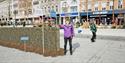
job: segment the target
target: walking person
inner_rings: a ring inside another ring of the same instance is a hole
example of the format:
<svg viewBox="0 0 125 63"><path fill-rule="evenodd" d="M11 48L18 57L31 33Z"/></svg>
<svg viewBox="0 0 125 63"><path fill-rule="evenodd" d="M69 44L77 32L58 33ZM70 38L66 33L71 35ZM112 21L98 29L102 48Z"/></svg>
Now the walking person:
<svg viewBox="0 0 125 63"><path fill-rule="evenodd" d="M64 55L66 55L67 51L67 43L69 40L70 51L70 55L72 55L73 54L72 49L72 41L74 34L74 28L72 24L68 21L67 20L65 25L59 25L61 26L59 27L64 29Z"/></svg>
<svg viewBox="0 0 125 63"><path fill-rule="evenodd" d="M90 25L90 29L92 33L92 35L91 42L95 42L96 36L97 28L93 20L92 22L91 20Z"/></svg>

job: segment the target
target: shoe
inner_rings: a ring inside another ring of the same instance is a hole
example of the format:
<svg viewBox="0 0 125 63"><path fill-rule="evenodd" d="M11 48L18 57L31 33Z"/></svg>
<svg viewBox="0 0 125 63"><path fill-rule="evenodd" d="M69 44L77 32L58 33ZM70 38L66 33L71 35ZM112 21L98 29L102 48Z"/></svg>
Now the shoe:
<svg viewBox="0 0 125 63"><path fill-rule="evenodd" d="M95 42L95 40L91 39L91 42Z"/></svg>
<svg viewBox="0 0 125 63"><path fill-rule="evenodd" d="M70 56L71 55L74 53L70 52Z"/></svg>
<svg viewBox="0 0 125 63"><path fill-rule="evenodd" d="M72 53L69 54L72 55Z"/></svg>
<svg viewBox="0 0 125 63"><path fill-rule="evenodd" d="M66 55L67 51L64 51L64 55Z"/></svg>

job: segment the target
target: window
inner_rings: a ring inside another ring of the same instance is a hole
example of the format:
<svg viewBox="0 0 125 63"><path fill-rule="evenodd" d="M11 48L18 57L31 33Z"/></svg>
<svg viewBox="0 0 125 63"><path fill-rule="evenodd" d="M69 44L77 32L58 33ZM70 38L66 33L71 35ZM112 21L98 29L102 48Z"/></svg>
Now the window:
<svg viewBox="0 0 125 63"><path fill-rule="evenodd" d="M102 7L102 10L106 10L105 6L103 9Z"/></svg>
<svg viewBox="0 0 125 63"><path fill-rule="evenodd" d="M32 9L28 9L28 14L32 14Z"/></svg>
<svg viewBox="0 0 125 63"><path fill-rule="evenodd" d="M121 9L122 7L122 5L119 5L118 8Z"/></svg>
<svg viewBox="0 0 125 63"><path fill-rule="evenodd" d="M119 9L122 8L123 0L118 0L118 7Z"/></svg>
<svg viewBox="0 0 125 63"><path fill-rule="evenodd" d="M68 12L68 8L66 7L62 7L62 12Z"/></svg>
<svg viewBox="0 0 125 63"><path fill-rule="evenodd" d="M110 10L114 9L113 8L113 6L110 6Z"/></svg>
<svg viewBox="0 0 125 63"><path fill-rule="evenodd" d="M95 7L95 11L99 11L98 10L99 3L97 1L94 6Z"/></svg>
<svg viewBox="0 0 125 63"><path fill-rule="evenodd" d="M89 3L88 8L88 10L91 10L92 7L91 3Z"/></svg>
<svg viewBox="0 0 125 63"><path fill-rule="evenodd" d="M46 12L46 7L44 7L44 11Z"/></svg>
<svg viewBox="0 0 125 63"><path fill-rule="evenodd" d="M16 8L18 7L18 4L13 4L13 7Z"/></svg>
<svg viewBox="0 0 125 63"><path fill-rule="evenodd" d="M77 12L77 6L73 6L72 8L71 6L71 12Z"/></svg>
<svg viewBox="0 0 125 63"><path fill-rule="evenodd" d="M18 13L18 10L14 10L13 13L15 15L19 14Z"/></svg>
<svg viewBox="0 0 125 63"><path fill-rule="evenodd" d="M39 1L35 1L34 0L33 5L35 5L39 4Z"/></svg>
<svg viewBox="0 0 125 63"><path fill-rule="evenodd" d="M102 5L102 10L105 10L107 5L107 4L108 3L104 2L100 5Z"/></svg>
<svg viewBox="0 0 125 63"><path fill-rule="evenodd" d="M48 7L48 12L50 12L50 7Z"/></svg>
<svg viewBox="0 0 125 63"><path fill-rule="evenodd" d="M95 11L98 11L98 7L95 7Z"/></svg>
<svg viewBox="0 0 125 63"><path fill-rule="evenodd" d="M91 11L91 9L88 9L88 11Z"/></svg>
<svg viewBox="0 0 125 63"><path fill-rule="evenodd" d="M45 4L47 1L48 0L45 0Z"/></svg>
<svg viewBox="0 0 125 63"><path fill-rule="evenodd" d="M71 3L72 4L76 4L77 2L77 0L72 0Z"/></svg>
<svg viewBox="0 0 125 63"><path fill-rule="evenodd" d="M56 10L58 13L58 6L56 6Z"/></svg>
<svg viewBox="0 0 125 63"><path fill-rule="evenodd" d="M40 2L43 3L43 1Z"/></svg>
<svg viewBox="0 0 125 63"><path fill-rule="evenodd" d="M81 10L84 12L85 12L85 10Z"/></svg>

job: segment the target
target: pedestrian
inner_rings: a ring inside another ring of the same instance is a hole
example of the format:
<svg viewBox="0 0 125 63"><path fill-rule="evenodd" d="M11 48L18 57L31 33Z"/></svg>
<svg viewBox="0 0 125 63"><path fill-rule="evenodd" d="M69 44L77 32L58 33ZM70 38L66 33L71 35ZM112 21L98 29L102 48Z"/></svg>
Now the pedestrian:
<svg viewBox="0 0 125 63"><path fill-rule="evenodd" d="M27 26L26 25L26 22L24 20L23 22L23 27Z"/></svg>
<svg viewBox="0 0 125 63"><path fill-rule="evenodd" d="M59 25L61 26L59 27L64 29L64 55L66 55L67 51L67 43L69 40L70 51L70 55L72 55L73 54L72 49L72 41L74 34L74 28L72 24L68 21L67 20L65 25Z"/></svg>
<svg viewBox="0 0 125 63"><path fill-rule="evenodd" d="M90 29L92 33L92 35L91 42L95 42L96 36L97 28L94 22L95 21L90 21Z"/></svg>

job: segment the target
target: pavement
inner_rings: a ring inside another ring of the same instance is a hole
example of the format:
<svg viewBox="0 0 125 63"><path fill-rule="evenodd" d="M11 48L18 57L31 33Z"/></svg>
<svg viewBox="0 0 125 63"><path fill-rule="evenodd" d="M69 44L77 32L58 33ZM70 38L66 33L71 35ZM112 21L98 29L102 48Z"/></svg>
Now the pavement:
<svg viewBox="0 0 125 63"><path fill-rule="evenodd" d="M62 56L52 57L48 56L50 57L44 57L43 55L39 55L39 54L29 52L21 51L17 49L11 48L0 46L0 63L125 63L125 41L124 43L125 39L125 29L98 29L97 33L97 37L96 42L92 43L90 40L91 36L91 31L88 29L82 29L82 32L80 33L78 33L79 28L77 29L75 29L75 36L73 40L73 55L70 55L69 52L69 50L66 55ZM61 28L60 33L60 47L63 48L64 44L63 35L63 31ZM67 49L69 47L68 45Z"/></svg>
<svg viewBox="0 0 125 63"><path fill-rule="evenodd" d="M121 41L125 41L125 29L97 29L97 34L96 32L97 36L97 39L99 39L112 40ZM75 37L84 38L91 38L92 34L90 30L91 29L87 29L75 28ZM61 36L63 36L64 31L63 30L62 28L60 31ZM78 30L82 30L82 32L80 33L78 33Z"/></svg>
<svg viewBox="0 0 125 63"><path fill-rule="evenodd" d="M42 55L36 54L34 53L21 51L17 49L4 47L2 46L0 46L0 63L125 63L125 43L124 41L120 41L106 40L97 39L96 42L93 43L89 40L91 39L85 38L80 38L74 37L73 42L73 55L70 55L69 52L69 50L66 55L62 56L52 57L45 57ZM63 40L64 42L62 35L60 38L60 46L62 49L64 44ZM69 47L68 45L67 49Z"/></svg>

